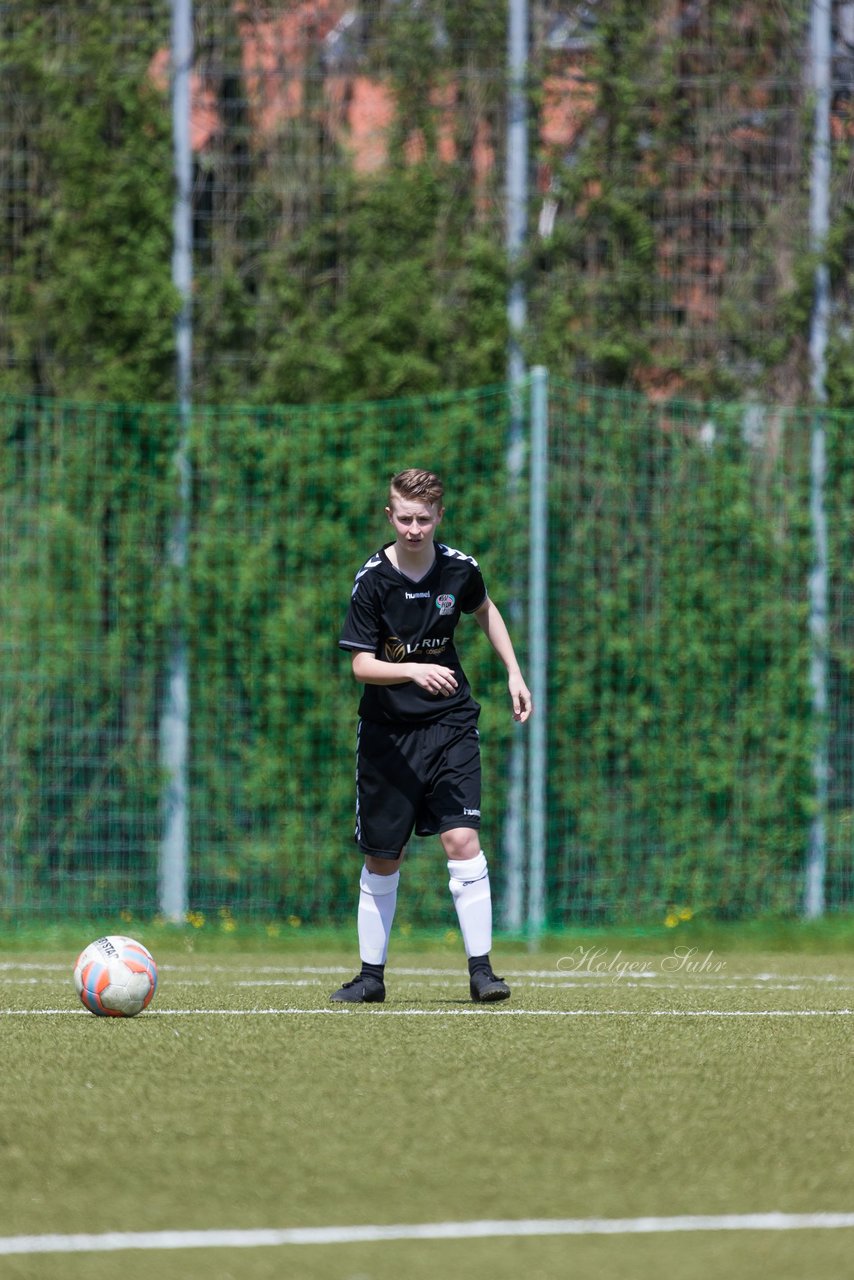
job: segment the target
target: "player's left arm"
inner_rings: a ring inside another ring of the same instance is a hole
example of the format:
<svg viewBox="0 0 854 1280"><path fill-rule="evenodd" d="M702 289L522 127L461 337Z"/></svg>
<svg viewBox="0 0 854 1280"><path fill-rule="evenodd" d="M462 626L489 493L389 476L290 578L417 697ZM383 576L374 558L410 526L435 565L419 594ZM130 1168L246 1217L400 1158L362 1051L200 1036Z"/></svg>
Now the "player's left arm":
<svg viewBox="0 0 854 1280"><path fill-rule="evenodd" d="M507 670L508 678L508 687L512 702L514 719L520 722L527 721L533 710L531 696L521 672L507 627L499 610L492 600L487 596L483 603L474 612L474 617Z"/></svg>

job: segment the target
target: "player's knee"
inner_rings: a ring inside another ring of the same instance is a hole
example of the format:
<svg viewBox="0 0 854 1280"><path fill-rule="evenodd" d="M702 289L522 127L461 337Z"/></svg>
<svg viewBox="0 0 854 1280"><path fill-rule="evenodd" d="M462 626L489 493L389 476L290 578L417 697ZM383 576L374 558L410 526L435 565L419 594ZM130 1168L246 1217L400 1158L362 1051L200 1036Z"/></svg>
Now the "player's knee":
<svg viewBox="0 0 854 1280"><path fill-rule="evenodd" d="M456 828L441 833L441 839L445 853L449 860L461 861L476 858L480 852L480 835L478 831L471 828Z"/></svg>
<svg viewBox="0 0 854 1280"><path fill-rule="evenodd" d="M371 855L365 855L365 859L364 863L366 870L372 874L384 876L391 876L400 869L404 854L402 849L400 853L396 859L386 858L381 858Z"/></svg>

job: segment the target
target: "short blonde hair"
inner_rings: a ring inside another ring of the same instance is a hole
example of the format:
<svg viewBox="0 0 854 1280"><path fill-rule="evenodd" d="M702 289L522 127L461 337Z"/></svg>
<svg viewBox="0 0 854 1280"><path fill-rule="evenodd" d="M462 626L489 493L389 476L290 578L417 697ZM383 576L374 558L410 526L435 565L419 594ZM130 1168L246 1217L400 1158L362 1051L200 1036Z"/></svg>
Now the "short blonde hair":
<svg viewBox="0 0 854 1280"><path fill-rule="evenodd" d="M441 504L444 492L444 485L436 474L427 470L411 468L400 472L390 480L389 499L390 503L395 497L410 500L422 500L431 504L436 503Z"/></svg>

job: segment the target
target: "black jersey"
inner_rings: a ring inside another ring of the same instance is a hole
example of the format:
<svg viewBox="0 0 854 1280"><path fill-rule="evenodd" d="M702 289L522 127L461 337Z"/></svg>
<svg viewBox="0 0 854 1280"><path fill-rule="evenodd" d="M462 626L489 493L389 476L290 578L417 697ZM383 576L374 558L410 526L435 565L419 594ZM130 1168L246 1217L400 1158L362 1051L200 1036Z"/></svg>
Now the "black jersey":
<svg viewBox="0 0 854 1280"><path fill-rule="evenodd" d="M338 645L344 650L369 652L382 661L437 663L452 669L459 687L449 696L429 693L410 680L392 686L365 685L358 712L364 720L382 723L426 723L439 720L455 723L475 722L480 709L474 700L454 644L454 632L462 613L474 613L488 596L480 569L475 559L443 544L435 544L436 559L430 571L415 583L393 565L387 554L388 543L366 562L357 573L348 613Z"/></svg>

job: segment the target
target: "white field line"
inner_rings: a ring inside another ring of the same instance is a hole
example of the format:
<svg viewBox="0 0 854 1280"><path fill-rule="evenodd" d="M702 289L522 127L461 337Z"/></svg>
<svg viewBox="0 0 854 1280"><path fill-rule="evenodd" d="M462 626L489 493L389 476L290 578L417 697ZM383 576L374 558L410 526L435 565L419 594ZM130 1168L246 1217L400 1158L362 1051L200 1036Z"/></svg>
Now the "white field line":
<svg viewBox="0 0 854 1280"><path fill-rule="evenodd" d="M53 1234L0 1237L0 1255L192 1249L274 1247L289 1245L335 1245L393 1241L486 1239L504 1237L623 1235L736 1231L776 1231L849 1229L854 1227L854 1213L760 1213L723 1215L608 1219L556 1219L484 1220L411 1224L336 1226L282 1229L247 1229L175 1230L143 1232L110 1232L99 1234Z"/></svg>
<svg viewBox="0 0 854 1280"><path fill-rule="evenodd" d="M610 989L669 990L684 992L709 991L756 991L769 992L809 990L812 984L807 982L775 984L725 981L693 982L687 980L682 982L658 981L654 984L638 981L638 977L647 977L653 975L635 975L630 979L616 975L596 980L526 981L505 970L505 976L513 980L514 989L524 988L557 991L573 989L598 990ZM320 979L270 979L237 980L233 985L240 988L269 988L299 986L327 986ZM196 984L189 979L172 979L170 986L214 985L207 978ZM445 983L436 979L430 979L418 985L435 989L445 987ZM835 992L854 991L854 983L839 983L834 986ZM29 979L31 983L39 980Z"/></svg>
<svg viewBox="0 0 854 1280"><path fill-rule="evenodd" d="M202 981L201 974L220 974L236 976L242 972L256 976L268 974L338 976L351 970L340 965L267 965L253 966L201 964L197 966L165 963L159 966L162 973L195 975L197 981ZM583 968L511 969L501 964L503 975L516 979L552 979L555 983L571 981L587 985L613 980L620 973L616 966L613 971ZM797 982L812 983L829 983L850 982L850 975L821 974L745 973L727 973L721 975L721 982L761 984L776 982L789 984ZM395 966L391 967L394 976L454 978L465 976L464 966L449 968ZM70 965L6 961L0 961L0 973L33 972L64 974L73 969L73 957ZM655 968L626 971L633 978L667 979L670 975L667 971ZM626 961L632 963L632 957L626 956ZM690 973L686 972L686 979L690 979ZM660 981L655 985L665 985Z"/></svg>
<svg viewBox="0 0 854 1280"><path fill-rule="evenodd" d="M558 990L581 989L617 989L700 991L723 990L800 991L818 984L832 984L837 992L854 990L850 977L843 978L832 975L780 975L768 974L722 975L720 979L688 975L677 981L659 971L598 973L569 973L551 970L509 970L502 967L505 975L518 987ZM212 986L215 980L201 975L211 973L230 976L235 987L251 988L323 985L322 975L338 976L347 971L338 966L263 966L250 970L226 966L204 966L197 969L181 966L160 965L161 974L170 976L170 986ZM39 970L68 977L67 966L0 963L3 986L52 985L58 978L14 975L15 971ZM412 977L421 979L423 985L435 987L441 985L441 979L461 979L461 969L394 968L394 977ZM307 974L311 977L273 977L282 974Z"/></svg>
<svg viewBox="0 0 854 1280"><path fill-rule="evenodd" d="M809 991L814 985L809 982L781 983L731 982L720 980L704 982L646 982L617 975L596 980L526 981L506 972L505 976L512 978L514 990L581 991L671 991L685 994L710 991L761 992L770 996L775 993ZM324 988L330 985L319 978L283 978L245 979L235 978L230 985L239 989ZM55 988L59 985L68 986L68 982L46 977L16 977L4 976L1 981L4 988L41 986ZM171 974L168 981L170 989L187 988L200 989L224 984L209 978L179 978ZM437 991L446 988L447 984L438 978L429 978L419 984L419 988ZM854 985L849 982L836 982L833 989L837 996L854 991ZM406 989L415 984L399 984Z"/></svg>
<svg viewBox="0 0 854 1280"><path fill-rule="evenodd" d="M411 1017L463 1017L468 1016L493 1018L512 1017L566 1018L604 1017L745 1018L799 1018L854 1017L853 1008L748 1010L690 1009L574 1009L563 1010L545 1009L474 1007L443 1009L401 1008L348 1008L342 1005L336 1008L269 1007L265 1008L169 1008L149 1009L142 1016L147 1020L165 1017L216 1016L302 1016ZM71 1016L91 1016L84 1008L0 1009L0 1017Z"/></svg>

